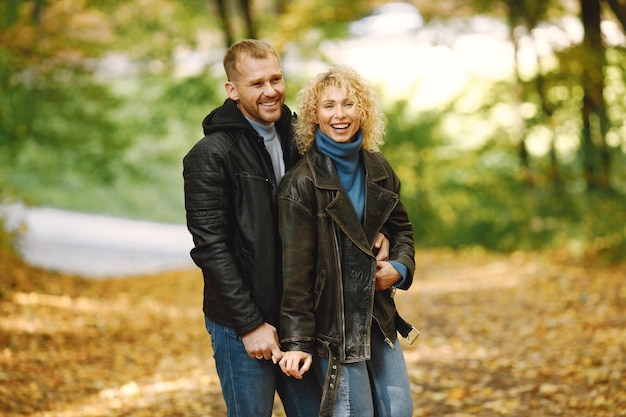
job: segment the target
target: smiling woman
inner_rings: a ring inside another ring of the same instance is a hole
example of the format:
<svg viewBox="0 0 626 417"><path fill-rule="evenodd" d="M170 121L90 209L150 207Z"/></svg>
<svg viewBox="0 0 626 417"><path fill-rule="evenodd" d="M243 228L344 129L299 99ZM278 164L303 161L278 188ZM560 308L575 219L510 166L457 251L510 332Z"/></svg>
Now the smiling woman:
<svg viewBox="0 0 626 417"><path fill-rule="evenodd" d="M280 313L281 347L285 352L279 364L285 375L301 380L312 369L324 385L319 416L371 416L375 415L412 416L413 407L409 381L397 334L407 337L415 329L399 316L393 300L396 288L406 290L411 285L414 266L413 228L399 193L400 181L387 159L378 150L383 141L385 117L377 102L374 90L356 71L348 67L334 67L310 80L298 94L300 116L296 123L296 142L304 158L282 178L278 193L279 231L282 244L283 292ZM390 245L389 257L375 249L376 237L384 229Z"/></svg>

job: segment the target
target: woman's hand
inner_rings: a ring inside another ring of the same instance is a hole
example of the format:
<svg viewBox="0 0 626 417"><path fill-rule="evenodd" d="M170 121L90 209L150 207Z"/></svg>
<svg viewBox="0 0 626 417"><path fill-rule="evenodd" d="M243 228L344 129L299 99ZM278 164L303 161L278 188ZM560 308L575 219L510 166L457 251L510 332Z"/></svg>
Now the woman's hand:
<svg viewBox="0 0 626 417"><path fill-rule="evenodd" d="M383 261L379 261L377 264L377 269L375 279L375 291L381 291L385 290L390 287L401 279L401 274L388 262Z"/></svg>
<svg viewBox="0 0 626 417"><path fill-rule="evenodd" d="M374 244L374 252L376 256L376 261L387 261L389 257L390 242L387 237L383 233L378 233L377 237Z"/></svg>
<svg viewBox="0 0 626 417"><path fill-rule="evenodd" d="M302 351L288 351L283 353L283 358L279 361L279 365L284 374L288 376L292 376L297 379L302 379L303 375L309 370L312 364L312 355Z"/></svg>

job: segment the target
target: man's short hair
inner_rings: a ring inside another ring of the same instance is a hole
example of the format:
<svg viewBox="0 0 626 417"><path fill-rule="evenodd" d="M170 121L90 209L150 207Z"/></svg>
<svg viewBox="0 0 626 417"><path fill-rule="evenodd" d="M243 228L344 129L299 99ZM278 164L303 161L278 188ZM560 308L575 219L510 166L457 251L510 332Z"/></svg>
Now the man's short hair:
<svg viewBox="0 0 626 417"><path fill-rule="evenodd" d="M240 75L237 68L237 64L241 56L246 55L254 59L264 59L274 55L278 61L279 59L277 52L269 44L263 41L254 39L246 39L233 44L227 51L224 57L223 64L226 75L229 81L236 78Z"/></svg>

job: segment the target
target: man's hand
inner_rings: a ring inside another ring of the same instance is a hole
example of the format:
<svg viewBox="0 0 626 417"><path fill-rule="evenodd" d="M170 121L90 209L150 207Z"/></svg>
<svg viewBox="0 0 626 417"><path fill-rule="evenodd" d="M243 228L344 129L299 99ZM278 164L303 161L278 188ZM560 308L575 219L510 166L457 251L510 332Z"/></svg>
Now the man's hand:
<svg viewBox="0 0 626 417"><path fill-rule="evenodd" d="M302 351L289 351L284 353L283 358L279 361L279 365L284 374L288 376L292 376L297 379L302 379L303 375L309 370L312 364L312 355Z"/></svg>
<svg viewBox="0 0 626 417"><path fill-rule="evenodd" d="M380 291L385 290L390 287L394 284L401 279L401 275L389 262L383 261L377 261L377 269L375 277L375 290Z"/></svg>
<svg viewBox="0 0 626 417"><path fill-rule="evenodd" d="M242 336L242 341L249 357L260 360L267 360L271 359L275 364L283 357L283 353L280 349L280 346L276 328L268 323L264 323L255 329Z"/></svg>
<svg viewBox="0 0 626 417"><path fill-rule="evenodd" d="M389 258L389 251L390 245L389 241L385 235L381 233L379 233L374 244L374 251L376 255L376 261L387 261Z"/></svg>

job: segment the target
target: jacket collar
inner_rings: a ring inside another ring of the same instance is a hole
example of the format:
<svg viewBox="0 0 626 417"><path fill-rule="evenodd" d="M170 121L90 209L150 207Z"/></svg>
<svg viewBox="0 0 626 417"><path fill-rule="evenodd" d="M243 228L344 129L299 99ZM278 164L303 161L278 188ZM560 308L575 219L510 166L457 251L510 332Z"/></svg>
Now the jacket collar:
<svg viewBox="0 0 626 417"><path fill-rule="evenodd" d="M216 108L203 119L202 126L205 135L215 131L232 130L241 130L255 132L250 124L240 111L236 102L229 98L224 101L223 105ZM283 105L281 116L275 125L281 138L291 138L291 120L293 115L289 107Z"/></svg>
<svg viewBox="0 0 626 417"><path fill-rule="evenodd" d="M339 180L337 172L331 159L321 153L315 144L306 154L306 157L311 170L316 187L323 189L336 190L339 188ZM361 150L360 152L366 171L366 178L373 182L379 182L388 178L389 174L379 159L375 157L373 153Z"/></svg>
<svg viewBox="0 0 626 417"><path fill-rule="evenodd" d="M377 235L382 229L391 212L398 202L399 198L397 194L384 187L381 183L389 178L389 174L381 162L380 158L369 152L361 150L361 156L366 170L365 189L365 211L363 225L359 220L356 212L346 193L341 188L337 172L331 159L320 153L315 145L306 154L307 163L310 168L315 186L321 190L327 190L328 200L325 210L348 237L362 250L368 253L372 253L373 244Z"/></svg>

